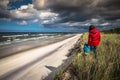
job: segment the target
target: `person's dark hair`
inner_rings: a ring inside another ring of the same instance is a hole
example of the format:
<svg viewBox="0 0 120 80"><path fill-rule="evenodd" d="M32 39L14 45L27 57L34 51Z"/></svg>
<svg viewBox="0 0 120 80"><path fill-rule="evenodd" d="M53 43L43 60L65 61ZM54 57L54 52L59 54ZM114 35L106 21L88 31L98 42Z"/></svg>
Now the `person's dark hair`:
<svg viewBox="0 0 120 80"><path fill-rule="evenodd" d="M89 31L90 31L96 27L94 25L90 25L89 27Z"/></svg>

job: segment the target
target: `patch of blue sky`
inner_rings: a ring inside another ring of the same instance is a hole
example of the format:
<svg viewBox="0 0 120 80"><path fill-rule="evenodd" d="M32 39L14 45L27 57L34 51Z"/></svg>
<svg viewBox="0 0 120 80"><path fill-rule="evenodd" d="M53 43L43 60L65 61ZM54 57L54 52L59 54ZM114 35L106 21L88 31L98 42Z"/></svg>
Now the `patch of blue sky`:
<svg viewBox="0 0 120 80"><path fill-rule="evenodd" d="M8 7L9 10L14 9L16 9L23 5L25 5L32 4L32 0L17 0L19 1L12 2L12 1L8 4L9 8Z"/></svg>

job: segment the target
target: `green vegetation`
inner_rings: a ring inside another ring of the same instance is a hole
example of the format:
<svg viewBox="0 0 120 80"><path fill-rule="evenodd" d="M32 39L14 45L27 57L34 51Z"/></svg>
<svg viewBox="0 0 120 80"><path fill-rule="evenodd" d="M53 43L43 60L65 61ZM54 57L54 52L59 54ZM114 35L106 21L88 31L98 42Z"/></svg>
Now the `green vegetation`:
<svg viewBox="0 0 120 80"><path fill-rule="evenodd" d="M93 59L92 54L93 53L88 53L86 57L84 58L83 54L82 56L83 51L79 52L78 54L73 57L73 60L71 65L69 66L72 67L71 72L72 72L71 76L68 77L75 76L76 78L76 80L120 80L120 51L119 53L120 49L120 29L114 29L116 30L112 30L101 32L101 42L99 46L97 48L97 59ZM83 45L83 44L88 41L87 40L88 33L85 33L83 36L80 47L81 47L81 50ZM55 77L57 78L54 80L63 80L65 76L65 71L64 73L59 75L59 77ZM74 78L68 79L64 79L67 80L74 80ZM68 71L67 69L66 71Z"/></svg>

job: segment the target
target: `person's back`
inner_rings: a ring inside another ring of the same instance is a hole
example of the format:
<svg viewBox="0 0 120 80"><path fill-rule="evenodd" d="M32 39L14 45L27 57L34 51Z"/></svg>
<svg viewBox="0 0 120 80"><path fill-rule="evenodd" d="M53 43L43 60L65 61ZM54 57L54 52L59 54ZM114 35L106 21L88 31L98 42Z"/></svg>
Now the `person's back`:
<svg viewBox="0 0 120 80"><path fill-rule="evenodd" d="M89 34L88 45L91 46L98 46L100 41L100 33L96 28L92 28L94 29L90 30Z"/></svg>
<svg viewBox="0 0 120 80"><path fill-rule="evenodd" d="M90 45L90 49L93 53L94 51L94 58L96 58L96 53L97 55L96 50L96 49L100 42L100 33L96 28L95 26L91 25L89 28L89 32L88 43L89 47Z"/></svg>

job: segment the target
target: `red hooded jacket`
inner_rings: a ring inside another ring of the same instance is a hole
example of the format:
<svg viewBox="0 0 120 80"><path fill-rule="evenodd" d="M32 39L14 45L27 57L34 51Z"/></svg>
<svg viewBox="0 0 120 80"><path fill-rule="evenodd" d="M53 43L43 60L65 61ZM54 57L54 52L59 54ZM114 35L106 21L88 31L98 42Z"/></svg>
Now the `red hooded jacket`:
<svg viewBox="0 0 120 80"><path fill-rule="evenodd" d="M91 46L98 46L100 41L100 32L95 28L91 30L90 29L88 40L88 45Z"/></svg>

